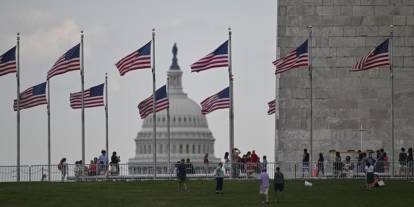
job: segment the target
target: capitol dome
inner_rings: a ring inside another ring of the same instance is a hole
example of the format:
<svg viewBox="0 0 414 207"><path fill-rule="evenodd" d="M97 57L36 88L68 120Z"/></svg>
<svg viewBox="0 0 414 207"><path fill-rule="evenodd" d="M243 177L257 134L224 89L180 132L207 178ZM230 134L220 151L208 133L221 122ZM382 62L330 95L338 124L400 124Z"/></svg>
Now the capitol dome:
<svg viewBox="0 0 414 207"><path fill-rule="evenodd" d="M172 64L167 72L168 78L168 86L170 118L170 150L171 164L179 160L189 158L193 164L203 163L203 158L207 152L209 161L217 163L221 160L214 156L214 144L215 140L212 133L209 129L206 117L201 114L201 109L198 103L189 98L182 88L182 73L177 61L177 47L174 43ZM137 164L140 165L145 163L149 164L153 162L153 116L151 115L145 118L141 129L138 133L135 139L135 157L129 159L129 165ZM156 122L157 160L158 166L164 166L168 161L168 152L167 109L156 113Z"/></svg>

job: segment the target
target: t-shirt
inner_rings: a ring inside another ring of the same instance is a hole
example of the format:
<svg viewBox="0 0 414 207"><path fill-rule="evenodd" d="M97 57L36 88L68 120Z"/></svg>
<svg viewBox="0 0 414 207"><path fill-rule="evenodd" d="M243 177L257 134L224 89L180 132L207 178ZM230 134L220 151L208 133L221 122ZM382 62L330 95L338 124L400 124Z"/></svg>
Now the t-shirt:
<svg viewBox="0 0 414 207"><path fill-rule="evenodd" d="M180 163L177 168L177 176L180 178L186 178L186 167L184 163Z"/></svg>
<svg viewBox="0 0 414 207"><path fill-rule="evenodd" d="M268 188L270 184L269 183L269 177L267 173L266 172L262 172L260 176L261 186L261 188Z"/></svg>
<svg viewBox="0 0 414 207"><path fill-rule="evenodd" d="M283 173L279 172L275 172L274 177L274 183L277 184L284 184L284 177Z"/></svg>
<svg viewBox="0 0 414 207"><path fill-rule="evenodd" d="M373 173L374 171L374 166L372 165L368 166L370 167L366 166L365 169L365 171L368 173Z"/></svg>
<svg viewBox="0 0 414 207"><path fill-rule="evenodd" d="M217 167L215 171L215 175L220 178L224 177L224 172L222 168L223 167Z"/></svg>
<svg viewBox="0 0 414 207"><path fill-rule="evenodd" d="M309 159L309 153L305 153L303 157L303 160L301 161L305 162L309 162L310 157Z"/></svg>

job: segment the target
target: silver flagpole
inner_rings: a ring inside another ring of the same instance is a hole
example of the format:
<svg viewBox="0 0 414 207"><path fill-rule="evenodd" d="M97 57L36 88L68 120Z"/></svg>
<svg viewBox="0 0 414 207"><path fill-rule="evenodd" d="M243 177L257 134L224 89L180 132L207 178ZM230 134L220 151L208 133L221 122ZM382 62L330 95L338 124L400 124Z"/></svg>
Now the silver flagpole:
<svg viewBox="0 0 414 207"><path fill-rule="evenodd" d="M85 120L84 101L84 54L83 47L84 47L83 43L84 35L82 30L81 33L81 43L80 47L81 51L80 50L81 56L81 79L81 92L82 96L81 101L82 110L81 114L82 124L82 165L83 165L87 164L85 162Z"/></svg>
<svg viewBox="0 0 414 207"><path fill-rule="evenodd" d="M167 110L167 131L168 147L168 174L170 174L171 160L171 147L170 149L171 141L170 124L170 107L168 107ZM168 74L167 77L167 95L169 101L169 91L170 79ZM169 104L171 104L170 102Z"/></svg>
<svg viewBox="0 0 414 207"><path fill-rule="evenodd" d="M108 118L108 80L107 73L105 73L105 112L106 128L106 150L108 156L109 154L109 135Z"/></svg>
<svg viewBox="0 0 414 207"><path fill-rule="evenodd" d="M312 82L313 77L312 76L311 54L312 36L312 27L310 24L308 27L309 31L308 50L309 67L308 69L309 73L310 87L310 165L310 169L312 168L313 154L313 86Z"/></svg>
<svg viewBox="0 0 414 207"><path fill-rule="evenodd" d="M156 178L156 169L157 165L156 150L156 112L155 108L156 96L155 91L156 93L156 87L155 68L155 29L152 29L152 67L153 87L153 105L152 109L153 115L153 161L154 173L153 171L154 181Z"/></svg>
<svg viewBox="0 0 414 207"><path fill-rule="evenodd" d="M51 137L50 120L50 81L48 78L47 83L47 111L48 129L47 131L48 135L48 167L49 165L48 174L48 180L50 183L51 179Z"/></svg>
<svg viewBox="0 0 414 207"><path fill-rule="evenodd" d="M232 67L231 38L232 33L231 28L228 28L229 35L228 44L228 52L229 56L228 60L229 64L228 63L229 83L229 92L230 100L229 121L229 149L230 147L229 153L231 154L230 165L231 166L233 166L234 160L233 152L234 146L234 111L233 88L233 80ZM235 173L233 171L233 167L231 167L230 171L231 177L234 177Z"/></svg>
<svg viewBox="0 0 414 207"><path fill-rule="evenodd" d="M390 25L390 48L390 69L391 89L391 126L392 146L392 176L394 176L395 172L395 149L394 130L394 79L392 63L393 55L392 51L393 52L392 48L393 44L393 25Z"/></svg>
<svg viewBox="0 0 414 207"><path fill-rule="evenodd" d="M16 51L16 70L17 90L17 182L20 182L20 47L19 49L20 43L20 33L17 33L17 38Z"/></svg>
<svg viewBox="0 0 414 207"><path fill-rule="evenodd" d="M275 135L274 158L276 165L278 165L279 157L278 158L279 140L278 127L279 101L279 78L280 76L276 74L275 77L275 121ZM276 25L276 32L275 41L276 39L275 48L275 58L277 59L278 55L277 57L278 43L277 45L278 37L278 28ZM278 3L276 3L276 21L277 23L278 9ZM277 71L277 66L276 69Z"/></svg>

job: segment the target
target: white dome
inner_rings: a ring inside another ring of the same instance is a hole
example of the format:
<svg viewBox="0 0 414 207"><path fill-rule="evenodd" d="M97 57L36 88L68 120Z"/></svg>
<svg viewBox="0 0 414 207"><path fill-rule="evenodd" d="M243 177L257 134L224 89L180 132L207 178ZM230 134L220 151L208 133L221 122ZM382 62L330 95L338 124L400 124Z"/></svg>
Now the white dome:
<svg viewBox="0 0 414 207"><path fill-rule="evenodd" d="M203 163L204 154L209 153L209 160L215 162L220 161L214 155L214 137L209 129L206 117L201 114L201 109L198 103L192 100L183 92L182 85L182 72L177 64L176 53L176 46L172 64L168 73L168 86L170 118L170 148L171 162L175 162L179 160L188 158L193 162ZM153 159L153 116L150 115L145 118L141 129L137 134L135 139L136 145L136 154L134 158L129 159L129 163L151 163ZM156 129L157 151L157 162L167 163L168 153L167 109L156 113Z"/></svg>

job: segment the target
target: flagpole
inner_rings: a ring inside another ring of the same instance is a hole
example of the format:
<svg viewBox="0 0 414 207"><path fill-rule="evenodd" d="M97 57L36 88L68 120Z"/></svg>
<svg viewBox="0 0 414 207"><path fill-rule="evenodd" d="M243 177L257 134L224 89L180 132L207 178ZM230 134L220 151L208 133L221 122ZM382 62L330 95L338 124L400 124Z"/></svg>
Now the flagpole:
<svg viewBox="0 0 414 207"><path fill-rule="evenodd" d="M313 82L312 84L313 79L312 74L311 55L312 36L312 27L310 24L308 27L309 31L308 50L308 54L309 66L308 66L310 85L310 167L312 167L313 155Z"/></svg>
<svg viewBox="0 0 414 207"><path fill-rule="evenodd" d="M390 66L389 64L390 69L391 89L391 127L392 147L392 176L394 176L395 172L395 149L394 130L394 77L392 63L393 55L392 51L393 53L392 45L393 47L393 25L390 25Z"/></svg>
<svg viewBox="0 0 414 207"><path fill-rule="evenodd" d="M84 48L83 41L84 37L83 30L81 32L81 43L80 47L81 51L81 69L81 92L82 96L81 101L82 113L81 111L82 130L82 165L83 165L87 164L85 162L85 121L84 102L84 53L83 46Z"/></svg>
<svg viewBox="0 0 414 207"><path fill-rule="evenodd" d="M229 130L229 153L231 153L231 160L230 158L231 167L234 161L233 153L234 145L234 109L233 90L233 83L232 64L231 45L231 37L232 33L231 28L228 28L229 35L228 42L228 52L229 56L228 60L229 62L228 66L229 78L230 106L229 115L229 125L230 123ZM234 177L233 167L230 168L231 172L230 173L232 178L233 177Z"/></svg>
<svg viewBox="0 0 414 207"><path fill-rule="evenodd" d="M167 110L167 126L168 150L168 174L170 174L171 158L171 151L170 147L171 141L170 124L170 107L168 107ZM169 91L170 79L168 74L167 77L167 95L169 101Z"/></svg>
<svg viewBox="0 0 414 207"><path fill-rule="evenodd" d="M17 33L17 37L16 54L16 71L17 89L17 182L20 182L20 47L20 33Z"/></svg>
<svg viewBox="0 0 414 207"><path fill-rule="evenodd" d="M105 113L106 129L106 150L108 156L109 154L109 135L108 118L108 80L107 73L105 73Z"/></svg>
<svg viewBox="0 0 414 207"><path fill-rule="evenodd" d="M152 56L152 68L153 88L153 105L152 109L153 115L153 164L154 170L153 175L154 181L156 178L156 170L157 164L156 166L157 161L156 154L156 112L155 104L156 100L156 87L155 68L155 30L153 27L152 32L152 51L153 49Z"/></svg>
<svg viewBox="0 0 414 207"><path fill-rule="evenodd" d="M277 74L275 74L275 119L274 125L275 129L275 134L274 159L277 166L278 164L279 159L278 155L279 143L278 122L278 118L279 110L278 111L279 105L278 103L279 99L279 77L281 77ZM275 61L277 58L278 44L278 27L276 26L275 46ZM278 3L276 3L276 21L277 23L278 9ZM276 72L277 70L277 65L276 67Z"/></svg>
<svg viewBox="0 0 414 207"><path fill-rule="evenodd" d="M48 177L49 183L51 180L51 140L50 117L50 81L48 78L47 83L47 113L48 127L47 131L48 135L48 167L49 165L48 174L49 175Z"/></svg>

